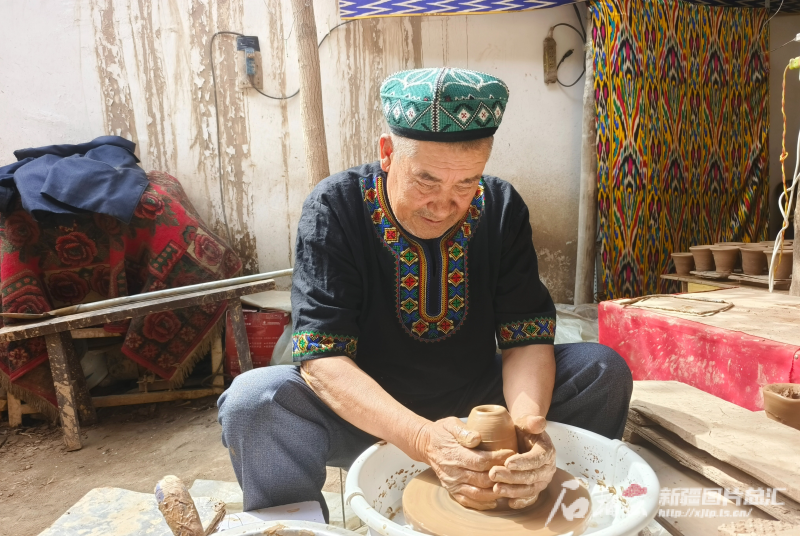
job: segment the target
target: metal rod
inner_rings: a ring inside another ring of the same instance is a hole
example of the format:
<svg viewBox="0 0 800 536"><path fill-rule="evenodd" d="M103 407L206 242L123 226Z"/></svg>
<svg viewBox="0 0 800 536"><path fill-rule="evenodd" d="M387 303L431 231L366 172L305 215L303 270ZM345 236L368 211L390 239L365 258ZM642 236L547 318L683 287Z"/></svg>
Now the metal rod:
<svg viewBox="0 0 800 536"><path fill-rule="evenodd" d="M128 296L115 298L84 304L75 305L39 314L0 313L2 317L21 319L37 319L63 316L96 310L116 306L180 295L193 292L209 290L284 276L290 276L294 270L290 268L276 271L197 284Z"/></svg>

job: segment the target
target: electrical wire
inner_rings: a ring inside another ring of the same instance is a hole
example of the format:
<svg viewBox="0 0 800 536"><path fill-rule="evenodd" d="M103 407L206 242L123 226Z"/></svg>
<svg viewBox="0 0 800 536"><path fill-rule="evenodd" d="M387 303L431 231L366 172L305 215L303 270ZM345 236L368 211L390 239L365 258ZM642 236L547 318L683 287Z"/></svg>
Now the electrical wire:
<svg viewBox="0 0 800 536"><path fill-rule="evenodd" d="M569 27L573 30L585 41L585 33L580 30L574 26L570 24L566 23L559 23L550 28L553 30L558 27L563 26ZM557 78L557 82L563 87L571 87L577 84L586 72L585 65L582 71L576 80L570 84L565 84ZM559 62L556 71L563 61L572 54L573 50L571 49L565 54ZM578 13L576 7L576 14Z"/></svg>
<svg viewBox="0 0 800 536"><path fill-rule="evenodd" d="M793 38L793 39L774 49L770 50L770 54L772 52L774 52L786 46L791 43L798 41L798 39L797 38Z"/></svg>
<svg viewBox="0 0 800 536"><path fill-rule="evenodd" d="M572 6L573 8L580 25L582 32L582 36L585 43L587 36L585 26L584 24L576 3L573 3Z"/></svg>
<svg viewBox="0 0 800 536"><path fill-rule="evenodd" d="M757 41L759 38L760 40L761 35L766 27L767 27L769 23L781 10L785 0L781 0L781 2L778 9L772 16L768 18L762 26L762 27L759 33Z"/></svg>
<svg viewBox="0 0 800 536"><path fill-rule="evenodd" d="M232 236L227 218L225 206L224 185L223 187L219 127L219 117L215 68L214 55L214 42L217 36L222 35L231 35L239 37L246 37L240 32L226 31L215 32L212 36L209 42L209 53L211 66L212 82L212 87L214 95L214 106L216 119L215 123L216 131L216 139L220 196L223 220L229 244L233 245ZM250 76L251 87L260 94L268 98L275 100L287 100L299 94L300 88L290 95L277 97L268 94L255 87L252 76ZM330 29L318 43L318 50L329 35L335 30L358 19L352 19L340 23ZM291 27L294 28L294 20Z"/></svg>
<svg viewBox="0 0 800 536"><path fill-rule="evenodd" d="M791 186L787 188L785 176L785 161L788 156L785 147L786 126L785 103L785 87L786 74L791 65L787 65L784 71L783 75L782 98L781 103L783 120L782 141L782 150L780 158L784 191L779 195L778 206L779 210L783 218L782 226L776 238L769 267L769 291L772 292L774 287L775 271L782 258L783 252L784 236L789 224L789 212L794 201L795 193L800 173L800 133L798 133L795 167ZM776 256L778 256L778 261L776 264Z"/></svg>

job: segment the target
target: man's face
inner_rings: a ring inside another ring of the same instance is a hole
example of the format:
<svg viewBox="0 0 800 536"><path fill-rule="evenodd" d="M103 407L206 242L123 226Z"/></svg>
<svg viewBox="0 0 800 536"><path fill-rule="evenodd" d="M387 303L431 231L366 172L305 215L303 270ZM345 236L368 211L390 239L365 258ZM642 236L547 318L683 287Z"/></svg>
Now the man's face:
<svg viewBox="0 0 800 536"><path fill-rule="evenodd" d="M404 228L417 237L423 239L437 238L443 235L465 215L476 193L489 155L482 149L468 150L446 143L417 141L417 149L414 154L395 155L391 139L387 134L380 139L382 169L388 171L387 192L394 214Z"/></svg>

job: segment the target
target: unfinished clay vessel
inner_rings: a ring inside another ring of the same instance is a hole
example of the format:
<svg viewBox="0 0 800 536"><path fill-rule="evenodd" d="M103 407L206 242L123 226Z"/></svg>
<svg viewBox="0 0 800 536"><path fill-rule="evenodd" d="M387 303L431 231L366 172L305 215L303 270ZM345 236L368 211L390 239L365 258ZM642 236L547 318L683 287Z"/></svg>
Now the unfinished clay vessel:
<svg viewBox="0 0 800 536"><path fill-rule="evenodd" d="M748 245L739 249L742 257L742 265L743 273L747 275L762 275L766 273L767 264L766 257L764 254L766 248L758 244L754 245Z"/></svg>
<svg viewBox="0 0 800 536"><path fill-rule="evenodd" d="M696 270L699 271L715 271L715 266L714 259L709 245L697 245L689 248L693 256Z"/></svg>
<svg viewBox="0 0 800 536"><path fill-rule="evenodd" d="M503 406L495 405L482 405L474 408L469 415L466 425L466 429L481 433L482 442L476 449L488 451L507 449L518 452L516 431L513 420L508 412Z"/></svg>
<svg viewBox="0 0 800 536"><path fill-rule="evenodd" d="M671 254L675 267L677 275L689 275L690 271L694 270L695 264L693 254L688 252L676 252Z"/></svg>
<svg viewBox="0 0 800 536"><path fill-rule="evenodd" d="M713 257L717 272L733 272L739 260L739 246L716 245L710 247Z"/></svg>
<svg viewBox="0 0 800 536"><path fill-rule="evenodd" d="M774 275L775 279L791 279L793 263L793 249L785 247L775 256L775 262L778 263ZM768 249L764 251L768 264L772 261L773 249Z"/></svg>
<svg viewBox="0 0 800 536"><path fill-rule="evenodd" d="M762 391L764 398L764 406L767 417L797 429L800 430L800 384L783 383L781 384L770 384L763 387Z"/></svg>

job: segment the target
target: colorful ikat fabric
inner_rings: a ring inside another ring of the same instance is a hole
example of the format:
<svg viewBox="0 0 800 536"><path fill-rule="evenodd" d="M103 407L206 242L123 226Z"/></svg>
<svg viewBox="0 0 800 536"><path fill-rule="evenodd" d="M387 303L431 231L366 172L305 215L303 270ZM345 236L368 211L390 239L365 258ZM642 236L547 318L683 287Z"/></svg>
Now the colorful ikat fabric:
<svg viewBox="0 0 800 536"><path fill-rule="evenodd" d="M341 19L352 19L393 16L434 15L464 15L514 12L555 7L577 3L575 0L376 0L339 0L339 11ZM763 9L765 4L764 0L691 0L692 4L705 5ZM800 0L784 0L781 13L800 12ZM774 0L770 6L773 13L781 2Z"/></svg>
<svg viewBox="0 0 800 536"><path fill-rule="evenodd" d="M607 0L591 3L595 101L597 117L598 196L603 285L608 298L630 297L676 290L659 276L674 271L670 254L696 245L725 241L758 241L766 238L768 219L768 32L760 32L766 16L763 10L698 6L671 0L640 2L633 0Z"/></svg>

